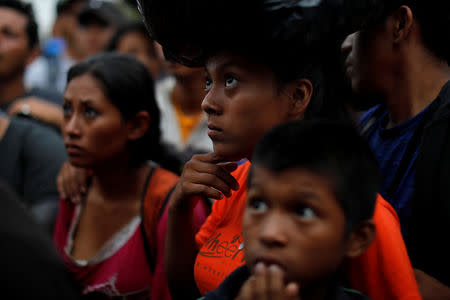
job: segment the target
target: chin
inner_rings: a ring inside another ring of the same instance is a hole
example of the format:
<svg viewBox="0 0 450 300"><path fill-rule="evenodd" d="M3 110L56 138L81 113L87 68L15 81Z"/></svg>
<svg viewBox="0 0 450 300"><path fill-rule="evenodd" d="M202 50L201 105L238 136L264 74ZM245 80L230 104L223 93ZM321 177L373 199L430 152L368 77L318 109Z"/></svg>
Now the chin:
<svg viewBox="0 0 450 300"><path fill-rule="evenodd" d="M230 147L225 146L227 145L222 144L218 144L214 143L213 148L214 153L215 153L225 161L238 161L247 157L248 156L239 151L236 151L237 149Z"/></svg>

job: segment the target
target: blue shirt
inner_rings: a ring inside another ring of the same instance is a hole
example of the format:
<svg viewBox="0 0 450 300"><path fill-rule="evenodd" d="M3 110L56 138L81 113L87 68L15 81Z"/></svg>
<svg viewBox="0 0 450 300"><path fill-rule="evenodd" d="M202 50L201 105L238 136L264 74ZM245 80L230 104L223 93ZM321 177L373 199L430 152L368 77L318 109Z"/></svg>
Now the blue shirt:
<svg viewBox="0 0 450 300"><path fill-rule="evenodd" d="M394 127L387 129L386 126L388 122L388 114L385 108L381 115L370 127L364 134L372 150L377 158L382 178L380 193L394 208L398 215L401 223L401 227L403 235L406 233L408 220L410 214L411 204L411 199L414 187L415 167L415 163L420 145L417 145L406 170L401 179L397 188L389 194L389 190L396 176L397 170L404 155L409 143L422 119L426 109L414 117ZM380 108L379 104L366 112L361 116L359 130L362 130L369 120L373 119L374 113Z"/></svg>

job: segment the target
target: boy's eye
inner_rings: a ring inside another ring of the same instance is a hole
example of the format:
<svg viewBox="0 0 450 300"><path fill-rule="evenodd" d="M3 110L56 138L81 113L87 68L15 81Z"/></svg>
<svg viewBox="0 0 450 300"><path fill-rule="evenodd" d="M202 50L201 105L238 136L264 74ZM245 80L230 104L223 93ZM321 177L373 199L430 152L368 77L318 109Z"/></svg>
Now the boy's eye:
<svg viewBox="0 0 450 300"><path fill-rule="evenodd" d="M212 87L212 80L208 77L206 77L205 80L205 91L209 91Z"/></svg>
<svg viewBox="0 0 450 300"><path fill-rule="evenodd" d="M88 119L92 119L98 116L98 112L94 109L89 107L85 109L85 115Z"/></svg>
<svg viewBox="0 0 450 300"><path fill-rule="evenodd" d="M258 212L263 212L267 210L267 204L262 201L263 200L255 199L250 199L249 202L248 207Z"/></svg>
<svg viewBox="0 0 450 300"><path fill-rule="evenodd" d="M62 107L63 111L63 116L65 117L69 117L72 113L72 109L71 105L70 105L66 103L64 103Z"/></svg>
<svg viewBox="0 0 450 300"><path fill-rule="evenodd" d="M231 87L235 86L238 82L238 81L235 77L231 75L227 75L225 79L225 86L227 87Z"/></svg>
<svg viewBox="0 0 450 300"><path fill-rule="evenodd" d="M317 216L315 212L312 208L304 206L298 206L295 210L296 215L304 219L311 219L316 217Z"/></svg>

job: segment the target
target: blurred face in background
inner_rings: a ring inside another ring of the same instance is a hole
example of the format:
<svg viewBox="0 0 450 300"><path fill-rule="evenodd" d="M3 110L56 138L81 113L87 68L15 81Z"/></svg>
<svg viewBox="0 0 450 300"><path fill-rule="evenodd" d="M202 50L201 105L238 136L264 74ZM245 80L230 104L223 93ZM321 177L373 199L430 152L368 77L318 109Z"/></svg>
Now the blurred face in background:
<svg viewBox="0 0 450 300"><path fill-rule="evenodd" d="M25 69L26 65L32 61L38 53L37 48L30 48L26 29L28 20L26 16L15 10L10 8L0 6L0 79L4 78L6 80L10 79L17 76L22 76Z"/></svg>
<svg viewBox="0 0 450 300"><path fill-rule="evenodd" d="M160 59L157 57L155 49L153 42L148 35L142 32L138 31L130 31L120 38L116 50L121 53L128 54L133 56L143 64L144 64L150 73L153 79L157 79L160 75L161 69Z"/></svg>

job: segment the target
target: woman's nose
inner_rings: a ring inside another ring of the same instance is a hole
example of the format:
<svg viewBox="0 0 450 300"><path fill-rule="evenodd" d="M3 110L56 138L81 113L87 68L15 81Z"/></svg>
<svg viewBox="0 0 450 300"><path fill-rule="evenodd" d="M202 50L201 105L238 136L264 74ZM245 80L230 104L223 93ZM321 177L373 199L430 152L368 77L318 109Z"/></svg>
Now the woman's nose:
<svg viewBox="0 0 450 300"><path fill-rule="evenodd" d="M204 112L209 115L217 115L222 113L222 108L219 101L218 100L218 96L214 89L211 89L205 96L202 102L201 107Z"/></svg>

